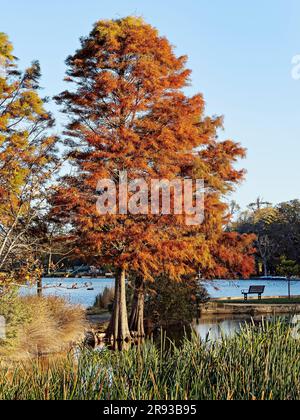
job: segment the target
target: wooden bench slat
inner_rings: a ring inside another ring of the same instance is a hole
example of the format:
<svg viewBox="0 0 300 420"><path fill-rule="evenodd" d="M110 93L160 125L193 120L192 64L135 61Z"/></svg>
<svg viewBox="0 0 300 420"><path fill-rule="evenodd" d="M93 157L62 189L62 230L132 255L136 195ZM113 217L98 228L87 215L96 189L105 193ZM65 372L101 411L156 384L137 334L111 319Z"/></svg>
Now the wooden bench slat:
<svg viewBox="0 0 300 420"><path fill-rule="evenodd" d="M266 286L250 286L248 294L249 292L249 294L252 293L254 294L259 293L264 293L265 287Z"/></svg>
<svg viewBox="0 0 300 420"><path fill-rule="evenodd" d="M247 300L248 296L248 295L253 294L257 294L259 298L260 299L261 299L261 295L263 294L265 290L265 286L250 286L248 292L244 291L242 291L242 293L244 296L245 300Z"/></svg>

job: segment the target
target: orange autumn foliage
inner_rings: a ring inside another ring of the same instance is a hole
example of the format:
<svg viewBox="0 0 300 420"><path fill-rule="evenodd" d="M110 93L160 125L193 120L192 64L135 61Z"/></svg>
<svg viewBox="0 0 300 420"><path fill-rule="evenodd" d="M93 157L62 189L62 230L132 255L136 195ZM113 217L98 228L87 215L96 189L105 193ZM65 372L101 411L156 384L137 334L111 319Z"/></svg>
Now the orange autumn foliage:
<svg viewBox="0 0 300 420"><path fill-rule="evenodd" d="M189 85L191 72L186 68L187 56L177 57L172 47L166 38L160 36L157 30L139 18L129 17L124 19L97 22L89 36L83 39L81 48L67 60L68 69L66 80L75 87L59 95L57 99L70 119L66 132L69 158L75 169L74 175L65 177L61 187L56 193L54 214L72 224L81 255L90 257L102 264L107 263L122 271L133 271L145 279L153 280L158 273L165 272L173 279L179 279L184 275L213 266L216 261L214 253L220 241L231 249L234 245L229 240L222 241L227 209L222 199L243 178L244 172L234 169L235 162L246 154L244 149L232 141L218 142L217 133L222 126L222 118L206 118L204 98L199 94L189 98L185 93L185 88ZM150 185L152 179L204 179L206 195L205 207L206 215L203 225L195 227L187 226L184 215L98 215L96 208L98 180L111 179L118 183L120 172L126 170L129 181L142 178ZM243 242L236 239L237 252L244 251Z"/></svg>

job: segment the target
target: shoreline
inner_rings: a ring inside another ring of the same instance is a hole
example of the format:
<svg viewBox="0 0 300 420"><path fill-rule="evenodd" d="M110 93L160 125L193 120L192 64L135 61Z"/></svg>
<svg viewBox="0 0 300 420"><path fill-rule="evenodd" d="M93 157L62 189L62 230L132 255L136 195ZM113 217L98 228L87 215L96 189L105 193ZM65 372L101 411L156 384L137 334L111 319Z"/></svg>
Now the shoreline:
<svg viewBox="0 0 300 420"><path fill-rule="evenodd" d="M211 301L199 305L200 316L207 315L227 315L225 314L234 315L253 315L251 316L259 315L288 314L286 313L296 314L300 314L300 302L294 304L292 301L294 299L300 300L300 296L293 296L291 302L283 303L265 303L269 300L275 300L286 299L286 297L278 297L264 297L261 303L254 298L249 298L247 302L241 302L241 298L213 299Z"/></svg>

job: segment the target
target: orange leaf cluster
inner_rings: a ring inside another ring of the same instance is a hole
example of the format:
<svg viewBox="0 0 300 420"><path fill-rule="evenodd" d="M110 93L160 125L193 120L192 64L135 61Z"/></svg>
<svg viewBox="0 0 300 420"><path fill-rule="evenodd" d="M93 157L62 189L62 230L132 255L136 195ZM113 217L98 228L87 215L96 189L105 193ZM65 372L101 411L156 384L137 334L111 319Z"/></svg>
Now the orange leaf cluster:
<svg viewBox="0 0 300 420"><path fill-rule="evenodd" d="M98 22L89 36L83 39L81 48L67 60L68 67L67 80L76 87L62 93L57 99L71 120L66 130L67 144L70 149L69 158L75 169L75 175L66 177L55 198L56 214L71 223L78 238L78 245L83 256L93 256L94 261L109 263L118 268L135 271L147 279L153 279L155 275L165 272L174 280L198 270L209 273L251 273L251 257L245 258L249 248L250 238L224 235L224 226L227 222L227 208L222 199L243 178L244 172L235 169L235 163L245 155L245 150L233 141L219 142L217 134L222 125L222 118L210 118L205 115L205 104L201 94L189 98L185 93L185 88L189 85L191 72L186 67L187 57L177 57L172 47L166 38L159 36L157 30L140 19L130 17L125 19ZM150 185L152 179L203 179L205 183L205 221L201 226L193 227L187 226L183 216L99 215L96 210L98 180L110 178L118 184L120 171L127 171L129 181L142 177ZM240 267L246 263L248 269Z"/></svg>

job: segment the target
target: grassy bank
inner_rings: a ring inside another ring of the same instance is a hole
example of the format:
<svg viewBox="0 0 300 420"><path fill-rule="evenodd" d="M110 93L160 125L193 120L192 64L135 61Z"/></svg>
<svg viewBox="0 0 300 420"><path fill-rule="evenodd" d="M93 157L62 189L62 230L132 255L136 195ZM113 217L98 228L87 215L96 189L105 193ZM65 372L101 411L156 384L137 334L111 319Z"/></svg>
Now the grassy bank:
<svg viewBox="0 0 300 420"><path fill-rule="evenodd" d="M116 399L135 400L155 399L172 400L176 399L217 400L273 400L300 399L300 341L294 338L293 330L281 323L264 325L260 327L245 326L241 334L217 343L201 344L198 339L186 340L180 348L166 346L169 350L161 349L150 343L121 352L113 352L106 350L100 353L84 351L76 364L73 358L56 362L46 366L36 363L29 369L28 365L20 365L11 370L2 370L0 374L0 399L83 400L112 400Z"/></svg>

